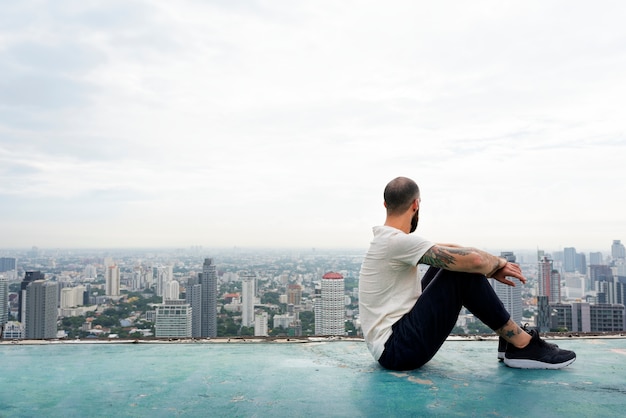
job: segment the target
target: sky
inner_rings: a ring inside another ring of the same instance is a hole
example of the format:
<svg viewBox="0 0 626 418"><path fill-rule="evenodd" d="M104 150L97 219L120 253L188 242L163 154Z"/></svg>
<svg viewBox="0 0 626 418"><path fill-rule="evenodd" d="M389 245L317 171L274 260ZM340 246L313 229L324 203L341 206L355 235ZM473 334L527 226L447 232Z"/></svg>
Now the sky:
<svg viewBox="0 0 626 418"><path fill-rule="evenodd" d="M608 253L613 239L626 240L626 29L626 3L618 1L313 1L19 1L0 1L0 248L231 247L367 248L372 226L384 223L383 188L395 176L412 177L420 186L422 200L418 233L431 240L503 251L520 248L558 250L567 247Z"/></svg>

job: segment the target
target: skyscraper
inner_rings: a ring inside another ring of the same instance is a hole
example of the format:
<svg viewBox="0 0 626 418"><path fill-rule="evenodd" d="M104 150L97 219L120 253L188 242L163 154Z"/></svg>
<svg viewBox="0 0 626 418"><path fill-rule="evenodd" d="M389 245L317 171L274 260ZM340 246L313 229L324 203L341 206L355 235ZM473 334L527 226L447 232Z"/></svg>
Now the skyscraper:
<svg viewBox="0 0 626 418"><path fill-rule="evenodd" d="M52 282L45 280L35 280L28 284L26 291L25 328L25 338L30 339L43 339L56 338L57 334L57 315L58 293L58 286L56 282Z"/></svg>
<svg viewBox="0 0 626 418"><path fill-rule="evenodd" d="M165 266L159 265L153 268L153 274L155 282L155 291L157 296L164 296L168 288L170 282L174 279L173 272L173 265Z"/></svg>
<svg viewBox="0 0 626 418"><path fill-rule="evenodd" d="M590 256L589 264L593 266L594 265L603 265L604 263L603 257L601 252L592 252L591 251Z"/></svg>
<svg viewBox="0 0 626 418"><path fill-rule="evenodd" d="M9 308L8 303L8 278L0 274L0 328L8 322L8 312ZM0 333L0 339L2 336Z"/></svg>
<svg viewBox="0 0 626 418"><path fill-rule="evenodd" d="M211 258L206 258L203 265L203 270L200 275L201 293L201 337L217 337L217 273L216 268Z"/></svg>
<svg viewBox="0 0 626 418"><path fill-rule="evenodd" d="M298 284L289 284L287 288L287 303L296 306L300 306L302 302L302 286Z"/></svg>
<svg viewBox="0 0 626 418"><path fill-rule="evenodd" d="M510 314L512 320L518 324L522 323L522 315L523 313L521 291L521 282L517 282L517 279L512 279L518 284L514 287L498 282L494 279L489 279L490 282L494 290L506 309ZM516 262L516 257L513 252L502 252L500 256L504 258L508 261L514 263Z"/></svg>
<svg viewBox="0 0 626 418"><path fill-rule="evenodd" d="M621 240L613 240L613 242L611 248L611 256L613 260L626 259L626 250L625 246L621 243Z"/></svg>
<svg viewBox="0 0 626 418"><path fill-rule="evenodd" d="M250 327L255 325L255 321L254 311L255 293L255 287L256 276L253 274L246 274L242 276L242 326Z"/></svg>
<svg viewBox="0 0 626 418"><path fill-rule="evenodd" d="M191 336L195 338L201 337L202 304L202 287L199 281L199 277L190 277L187 282L185 300L191 306L192 312L192 332Z"/></svg>
<svg viewBox="0 0 626 418"><path fill-rule="evenodd" d="M561 297L560 275L557 271L553 269L553 261L547 256L542 256L538 265L538 296L548 296L548 303L560 303Z"/></svg>
<svg viewBox="0 0 626 418"><path fill-rule="evenodd" d="M120 296L120 273L118 265L111 265L106 268L105 275L105 295L108 296L115 297Z"/></svg>
<svg viewBox="0 0 626 418"><path fill-rule="evenodd" d="M329 272L322 277L320 299L321 302L319 314L320 326L318 330L320 335L336 335L343 336L345 333L345 292L344 279L341 274L333 272ZM315 319L317 324L318 319L317 316Z"/></svg>
<svg viewBox="0 0 626 418"><path fill-rule="evenodd" d="M586 257L584 253L577 253L576 258L576 271L577 271L581 274L586 275L587 273L587 268Z"/></svg>
<svg viewBox="0 0 626 418"><path fill-rule="evenodd" d="M0 273L16 270L17 261L16 258L8 257L0 257Z"/></svg>
<svg viewBox="0 0 626 418"><path fill-rule="evenodd" d="M550 305L548 300L548 296L543 295L539 295L537 298L537 312L536 325L540 332L549 332L551 325L551 312Z"/></svg>
<svg viewBox="0 0 626 418"><path fill-rule="evenodd" d="M39 271L26 271L24 279L21 283L20 288L20 293L18 303L18 321L24 324L25 318L26 303L27 295L26 290L28 285L32 282L36 280L44 280L45 275Z"/></svg>
<svg viewBox="0 0 626 418"><path fill-rule="evenodd" d="M564 257L563 268L564 272L576 272L576 259L577 255L575 247L565 247L563 253Z"/></svg>

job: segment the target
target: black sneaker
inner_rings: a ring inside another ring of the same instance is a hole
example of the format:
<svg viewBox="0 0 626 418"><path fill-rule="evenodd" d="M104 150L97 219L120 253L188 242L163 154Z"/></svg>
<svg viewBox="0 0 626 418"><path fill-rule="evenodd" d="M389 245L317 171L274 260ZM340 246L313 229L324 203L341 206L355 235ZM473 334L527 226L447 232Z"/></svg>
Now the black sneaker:
<svg viewBox="0 0 626 418"><path fill-rule="evenodd" d="M498 344L497 357L499 361L503 361L508 342L502 337L499 337ZM529 333L530 330L527 322L526 324L522 326L523 331ZM559 345L546 342L545 343L557 349Z"/></svg>
<svg viewBox="0 0 626 418"><path fill-rule="evenodd" d="M513 368L536 369L559 369L565 367L574 362L576 358L576 354L572 351L561 349L557 346L546 342L540 338L537 331L533 330L529 331L531 337L531 341L527 346L521 349L517 348L511 344L508 344L505 352L504 363L508 366Z"/></svg>
<svg viewBox="0 0 626 418"><path fill-rule="evenodd" d="M498 344L497 357L499 361L503 361L505 356L505 352L507 347L508 342L502 337L499 337Z"/></svg>

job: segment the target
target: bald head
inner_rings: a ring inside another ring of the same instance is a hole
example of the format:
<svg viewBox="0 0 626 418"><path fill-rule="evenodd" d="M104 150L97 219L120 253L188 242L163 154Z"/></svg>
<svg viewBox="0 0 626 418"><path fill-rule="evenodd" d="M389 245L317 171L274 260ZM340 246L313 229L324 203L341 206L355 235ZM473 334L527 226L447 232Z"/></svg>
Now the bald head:
<svg viewBox="0 0 626 418"><path fill-rule="evenodd" d="M420 194L418 186L413 180L405 177L397 177L388 183L384 191L384 200L388 215L398 215L407 211L415 199L419 197Z"/></svg>

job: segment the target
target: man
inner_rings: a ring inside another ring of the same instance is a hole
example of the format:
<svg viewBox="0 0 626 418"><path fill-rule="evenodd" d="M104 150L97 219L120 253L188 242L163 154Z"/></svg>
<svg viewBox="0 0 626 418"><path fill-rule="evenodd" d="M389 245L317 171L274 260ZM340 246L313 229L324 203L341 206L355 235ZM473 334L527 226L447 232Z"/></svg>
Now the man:
<svg viewBox="0 0 626 418"><path fill-rule="evenodd" d="M422 366L434 356L454 327L460 310L464 306L506 342L504 362L508 367L558 369L571 364L576 357L574 352L561 349L542 340L536 331L525 332L512 319L488 282L488 277L511 286L516 286L508 277L516 278L523 283L527 283L518 265L480 250L451 244L436 244L411 233L416 230L419 218L420 195L418 185L410 178L398 177L387 185L384 192L384 204L387 212L385 225L372 228L375 235L361 267L359 288L360 318L364 337L371 354L383 367L394 370L410 370ZM419 263L431 266L420 282L417 267Z"/></svg>

